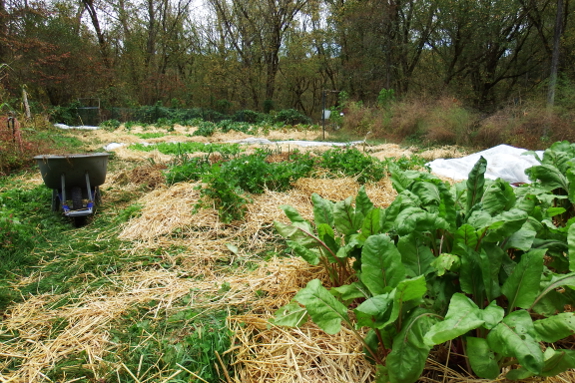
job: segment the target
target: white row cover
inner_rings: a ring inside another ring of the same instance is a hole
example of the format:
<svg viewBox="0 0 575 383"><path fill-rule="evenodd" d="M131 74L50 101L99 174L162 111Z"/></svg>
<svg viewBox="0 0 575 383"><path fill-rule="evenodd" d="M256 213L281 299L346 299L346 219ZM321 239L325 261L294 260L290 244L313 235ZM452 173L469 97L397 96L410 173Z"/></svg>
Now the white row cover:
<svg viewBox="0 0 575 383"><path fill-rule="evenodd" d="M458 181L467 179L469 173L482 155L487 161L487 169L484 177L490 179L495 179L500 178L510 183L529 183L530 181L525 172L526 169L540 164L533 154L529 154L527 150L514 147L503 144L462 158L446 159L437 159L427 164L435 174ZM540 159L543 155L543 151L536 151Z"/></svg>

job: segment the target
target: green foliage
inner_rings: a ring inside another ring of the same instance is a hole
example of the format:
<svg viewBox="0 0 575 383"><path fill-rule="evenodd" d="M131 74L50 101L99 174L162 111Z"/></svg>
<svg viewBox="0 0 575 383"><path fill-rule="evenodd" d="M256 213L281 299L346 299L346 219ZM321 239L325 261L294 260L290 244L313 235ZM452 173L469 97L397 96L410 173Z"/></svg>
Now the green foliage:
<svg viewBox="0 0 575 383"><path fill-rule="evenodd" d="M540 341L557 342L573 333L575 322L573 314L565 311L565 306L575 304L573 253L575 237L570 216L562 216L572 208L570 176L574 145L558 142L545 152L542 164L527 171L536 183L513 189L503 180L489 181L484 179L487 163L482 157L470 173L467 182L449 186L430 174L411 170L403 171L391 163L392 182L399 195L388 208L375 208L362 188L356 198L334 203L314 194L314 220L308 223L290 206L282 207L292 224L274 223L294 253L314 265L322 265L328 273L331 286L323 287L319 280L312 281L296 295L292 303L277 311L275 324L296 326L309 318L328 333L337 333L343 325L352 330L363 326L370 330L365 338L355 333L363 343L368 358L379 365L379 379L393 383L414 382L419 378L431 347L451 341L469 357L470 372L487 379L497 379L504 366L520 365L506 373L510 379L557 374L575 366L572 352L542 345Z"/></svg>
<svg viewBox="0 0 575 383"><path fill-rule="evenodd" d="M130 149L135 150L148 152L150 151L157 150L164 154L175 155L180 156L185 154L198 153L210 153L217 152L225 156L233 156L239 154L242 150L239 144L219 144L217 143L207 144L196 142L179 142L177 143L160 143L149 145L139 144L139 143L130 145Z"/></svg>
<svg viewBox="0 0 575 383"><path fill-rule="evenodd" d="M264 151L259 151L254 154L240 156L218 165L211 166L207 172L202 176L202 180L206 186L202 190L201 194L206 199L203 204L208 204L211 200L220 214L220 218L225 222L229 222L243 218L245 210L245 204L250 200L244 193L261 194L266 189L281 191L287 190L294 181L309 174L313 170L314 159L307 155L293 154L284 162L267 162L266 157L271 153ZM201 171L208 170L208 166L205 162L198 167ZM179 167L178 171L185 169ZM173 176L168 175L168 180Z"/></svg>
<svg viewBox="0 0 575 383"><path fill-rule="evenodd" d="M387 108L390 104L391 102L395 101L395 93L394 89L388 89L382 88L379 93L377 99L377 104L379 108Z"/></svg>
<svg viewBox="0 0 575 383"><path fill-rule="evenodd" d="M66 106L56 106L49 110L49 114L51 121L68 125L76 125L81 122L79 121L78 108L81 106L79 100L71 103Z"/></svg>
<svg viewBox="0 0 575 383"><path fill-rule="evenodd" d="M358 182L363 183L370 181L377 181L385 177L387 173L387 167L385 163L377 159L362 152L355 148L342 148L330 149L322 154L321 166L329 170L336 175L339 174L349 177L357 177Z"/></svg>
<svg viewBox="0 0 575 383"><path fill-rule="evenodd" d="M198 124L196 131L194 131L193 135L196 136L203 136L207 137L211 136L215 133L217 125L209 121L203 121Z"/></svg>
<svg viewBox="0 0 575 383"><path fill-rule="evenodd" d="M111 131L115 130L120 127L121 123L121 122L115 119L111 119L113 120L107 120L102 122L99 126L106 129L107 130L111 130Z"/></svg>
<svg viewBox="0 0 575 383"><path fill-rule="evenodd" d="M275 123L282 123L290 125L307 124L312 124L312 119L306 116L300 112L294 109L287 109L281 110L272 118Z"/></svg>

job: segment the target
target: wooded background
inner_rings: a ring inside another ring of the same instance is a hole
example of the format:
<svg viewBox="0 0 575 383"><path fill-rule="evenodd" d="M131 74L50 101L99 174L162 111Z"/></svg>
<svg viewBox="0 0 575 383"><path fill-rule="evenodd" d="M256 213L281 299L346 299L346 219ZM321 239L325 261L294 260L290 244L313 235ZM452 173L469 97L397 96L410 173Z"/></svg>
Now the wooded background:
<svg viewBox="0 0 575 383"><path fill-rule="evenodd" d="M396 97L452 97L467 106L487 112L530 98L545 98L551 72L554 46L558 46L558 99L567 101L574 93L575 30L569 0L207 0L200 4L192 0L56 0L52 1L0 0L0 62L9 65L2 78L4 97L17 99L25 86L33 103L45 105L63 105L80 98L98 97L107 106L165 105L175 107L203 107L228 112L241 109L264 111L293 108L319 118L324 90L346 91L351 99L368 105L375 104L382 90L393 90ZM336 92L326 92L327 107L337 103Z"/></svg>

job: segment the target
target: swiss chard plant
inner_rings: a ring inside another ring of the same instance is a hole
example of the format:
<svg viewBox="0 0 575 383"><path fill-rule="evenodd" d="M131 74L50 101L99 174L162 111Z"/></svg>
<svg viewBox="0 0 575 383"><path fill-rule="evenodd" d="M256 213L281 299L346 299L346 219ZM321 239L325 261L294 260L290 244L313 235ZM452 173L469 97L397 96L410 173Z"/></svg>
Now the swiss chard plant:
<svg viewBox="0 0 575 383"><path fill-rule="evenodd" d="M570 185L545 185L548 180L533 168L528 173L539 182L515 189L503 180L485 180L487 161L481 157L470 173L467 181L451 186L428 173L400 170L391 166L393 184L399 195L387 208L376 207L361 188L354 205L352 199L334 203L314 194L314 222L305 221L292 207L282 207L292 224L276 223L276 228L296 254L315 265L324 265L330 281L324 286L320 280L313 280L297 293L291 303L279 309L273 322L278 325L299 326L310 318L327 333L335 334L345 325L354 332L362 343L367 357L377 365L377 382L416 382L420 376L431 351L442 344L451 350L449 363L456 364L480 378L495 379L504 373L508 379L555 375L575 366L575 351L561 348L559 341L575 333L575 315L564 308L575 303L575 228L561 217L569 209L560 203L565 199L555 191L565 186L568 196ZM558 171L569 181L569 165Z"/></svg>

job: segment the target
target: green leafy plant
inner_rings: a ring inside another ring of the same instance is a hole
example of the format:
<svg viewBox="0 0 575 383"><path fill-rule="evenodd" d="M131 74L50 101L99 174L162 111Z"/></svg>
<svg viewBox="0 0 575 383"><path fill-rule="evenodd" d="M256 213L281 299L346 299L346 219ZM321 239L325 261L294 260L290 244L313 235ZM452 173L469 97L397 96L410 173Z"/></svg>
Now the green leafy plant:
<svg viewBox="0 0 575 383"><path fill-rule="evenodd" d="M370 181L376 181L385 177L387 173L387 164L352 147L348 148L341 148L331 149L323 153L320 165L335 174L341 174L348 177L357 177L358 182L363 183Z"/></svg>
<svg viewBox="0 0 575 383"><path fill-rule="evenodd" d="M115 119L110 119L112 120L107 120L100 123L100 127L104 128L104 129L113 131L119 128L121 124L121 122Z"/></svg>
<svg viewBox="0 0 575 383"><path fill-rule="evenodd" d="M327 333L335 334L344 325L354 331L364 346L367 357L378 365L378 382L415 382L420 376L430 352L436 345L449 342L456 355L449 361L482 378L496 379L505 367L513 367L505 376L510 379L554 375L575 366L574 352L548 345L568 336L575 330L575 316L565 311L565 305L574 303L575 262L570 262L575 232L570 226L561 229L554 227L553 218L566 210L552 205L555 198L538 185L522 187L516 192L506 181L485 181L486 160L481 158L470 173L467 181L450 187L432 175L416 171L402 171L391 164L392 182L399 195L386 209L376 208L361 190L354 205L348 200L334 204L314 194L314 223L306 221L293 208L283 207L292 224L275 226L293 251L311 263L325 265L332 286L323 287L319 280L314 280L296 294L292 303L278 310L274 322L281 325L299 326L310 318ZM367 336L362 336L355 328L365 328Z"/></svg>

